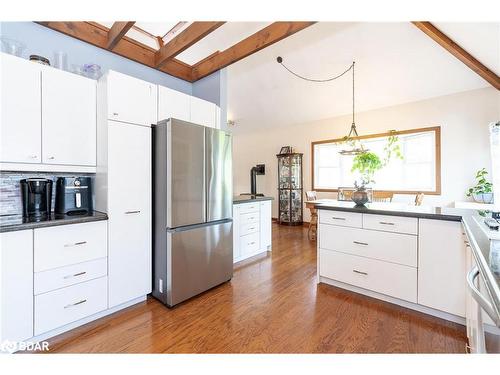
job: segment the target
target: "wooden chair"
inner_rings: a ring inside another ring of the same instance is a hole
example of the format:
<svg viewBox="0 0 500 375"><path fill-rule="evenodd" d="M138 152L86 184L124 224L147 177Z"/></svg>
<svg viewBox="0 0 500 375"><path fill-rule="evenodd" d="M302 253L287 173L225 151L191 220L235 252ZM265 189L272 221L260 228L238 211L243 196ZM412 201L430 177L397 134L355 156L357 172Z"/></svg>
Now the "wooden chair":
<svg viewBox="0 0 500 375"><path fill-rule="evenodd" d="M421 206L424 198L424 193L418 193L415 198L415 206Z"/></svg>
<svg viewBox="0 0 500 375"><path fill-rule="evenodd" d="M307 191L306 194L306 206L310 211L311 217L308 230L308 238L311 240L316 240L317 232L317 225L318 219L317 210L314 205L313 201L317 200L317 195L315 191Z"/></svg>
<svg viewBox="0 0 500 375"><path fill-rule="evenodd" d="M393 192L375 191L373 192L372 201L375 202L392 202L392 201L394 194Z"/></svg>

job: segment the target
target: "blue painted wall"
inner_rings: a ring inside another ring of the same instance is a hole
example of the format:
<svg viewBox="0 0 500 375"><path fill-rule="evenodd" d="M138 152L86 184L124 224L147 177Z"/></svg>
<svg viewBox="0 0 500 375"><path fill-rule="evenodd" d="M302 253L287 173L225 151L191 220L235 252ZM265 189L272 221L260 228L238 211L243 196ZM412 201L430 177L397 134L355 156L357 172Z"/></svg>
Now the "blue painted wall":
<svg viewBox="0 0 500 375"><path fill-rule="evenodd" d="M220 106L221 110L221 130L229 130L227 126L227 69L223 69L193 83L192 91L192 95L208 101L210 101Z"/></svg>
<svg viewBox="0 0 500 375"><path fill-rule="evenodd" d="M95 63L99 65L104 72L110 69L153 83L162 85L192 95L192 84L188 82L161 72L120 56L65 35L32 22L0 22L0 36L17 40L23 42L27 47L22 57L28 58L32 53L46 57L50 60L53 60L55 51L63 51L67 53L68 57L68 65L75 64L82 65L86 63Z"/></svg>

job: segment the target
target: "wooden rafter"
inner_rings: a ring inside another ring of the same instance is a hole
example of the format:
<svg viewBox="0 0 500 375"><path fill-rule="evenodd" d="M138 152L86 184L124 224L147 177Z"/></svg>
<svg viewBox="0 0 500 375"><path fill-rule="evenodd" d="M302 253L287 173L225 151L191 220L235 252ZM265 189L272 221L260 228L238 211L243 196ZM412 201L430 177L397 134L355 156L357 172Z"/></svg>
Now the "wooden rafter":
<svg viewBox="0 0 500 375"><path fill-rule="evenodd" d="M51 22L38 22L39 24L101 48L106 49L109 29L99 24L92 22ZM127 37L125 35L112 51L112 52L142 64L151 67L155 68L154 63L156 50ZM192 66L175 59L170 59L158 70L187 81L192 81Z"/></svg>
<svg viewBox="0 0 500 375"><path fill-rule="evenodd" d="M167 61L193 45L213 31L223 25L226 22L194 22L168 42L156 53L155 62L156 67L160 67Z"/></svg>
<svg viewBox="0 0 500 375"><path fill-rule="evenodd" d="M238 61L291 35L314 24L316 22L275 22L225 50L215 55L211 59L206 59L194 65L193 70L193 79L198 80L214 72Z"/></svg>
<svg viewBox="0 0 500 375"><path fill-rule="evenodd" d="M423 21L413 22L413 24L462 62L484 79L499 91L500 89L500 77L498 76L479 61L436 27L431 22Z"/></svg>
<svg viewBox="0 0 500 375"><path fill-rule="evenodd" d="M134 25L135 21L118 21L114 22L108 33L108 36L106 46L107 49L112 50L125 35L132 26Z"/></svg>

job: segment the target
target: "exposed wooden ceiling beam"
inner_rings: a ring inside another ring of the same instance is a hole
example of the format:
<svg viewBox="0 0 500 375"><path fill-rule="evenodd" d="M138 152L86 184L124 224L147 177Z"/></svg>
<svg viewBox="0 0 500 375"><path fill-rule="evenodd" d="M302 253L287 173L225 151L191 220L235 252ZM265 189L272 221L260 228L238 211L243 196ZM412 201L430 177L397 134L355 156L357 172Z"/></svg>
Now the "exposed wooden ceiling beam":
<svg viewBox="0 0 500 375"><path fill-rule="evenodd" d="M156 53L155 62L155 67L160 67L168 60L174 57L191 46L193 45L213 31L223 25L226 22L194 22L168 42Z"/></svg>
<svg viewBox="0 0 500 375"><path fill-rule="evenodd" d="M462 62L484 79L499 91L500 89L500 77L498 76L456 43L431 23L426 21L415 22L413 24Z"/></svg>
<svg viewBox="0 0 500 375"><path fill-rule="evenodd" d="M106 47L107 49L112 50L116 45L125 35L132 26L134 25L135 21L117 21L119 22L114 22L108 33L108 37Z"/></svg>
<svg viewBox="0 0 500 375"><path fill-rule="evenodd" d="M193 66L193 79L198 80L214 72L240 60L297 32L314 24L316 22L275 22L225 50L215 55L209 59L205 59Z"/></svg>
<svg viewBox="0 0 500 375"><path fill-rule="evenodd" d="M91 22L54 22L36 22L42 25L67 35L101 48L106 49L109 29L101 25ZM142 64L154 68L155 56L156 50L153 49L125 36L121 40L115 47L112 52ZM170 59L158 70L187 81L192 82L192 66L175 59Z"/></svg>

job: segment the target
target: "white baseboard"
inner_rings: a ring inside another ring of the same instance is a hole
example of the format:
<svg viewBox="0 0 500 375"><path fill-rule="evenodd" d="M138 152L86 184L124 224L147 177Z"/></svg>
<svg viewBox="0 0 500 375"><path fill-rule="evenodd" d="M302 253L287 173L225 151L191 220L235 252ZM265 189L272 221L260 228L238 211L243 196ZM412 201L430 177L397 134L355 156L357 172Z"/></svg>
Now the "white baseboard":
<svg viewBox="0 0 500 375"><path fill-rule="evenodd" d="M334 286L371 297L404 307L446 320L460 324L465 326L466 324L465 318L421 305L406 301L369 290L324 277L320 276L318 282Z"/></svg>

